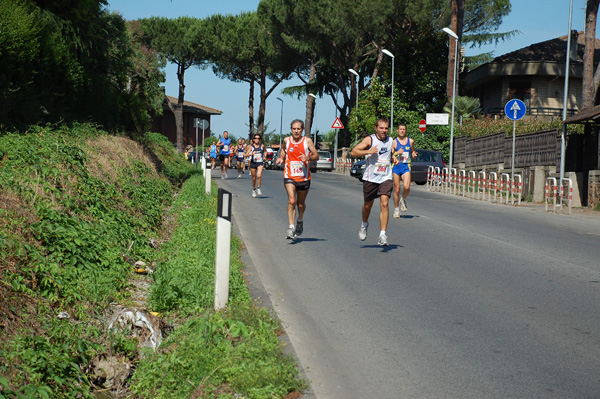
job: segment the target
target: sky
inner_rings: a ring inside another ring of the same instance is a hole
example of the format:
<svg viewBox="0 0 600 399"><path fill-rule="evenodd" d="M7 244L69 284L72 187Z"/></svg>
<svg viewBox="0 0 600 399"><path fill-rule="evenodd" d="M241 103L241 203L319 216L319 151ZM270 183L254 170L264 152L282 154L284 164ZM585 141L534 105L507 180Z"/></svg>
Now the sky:
<svg viewBox="0 0 600 399"><path fill-rule="evenodd" d="M504 18L498 32L517 30L521 32L509 40L498 44L466 49L467 56L493 51L496 57L533 44L566 35L569 29L569 16L570 0L511 0L511 13ZM248 130L248 95L249 85L245 83L235 83L216 77L210 69L202 70L192 66L185 74L185 100L223 111L221 115L212 117L211 131L218 136L226 130L235 137L246 137ZM243 12L256 10L260 0L223 0L219 1L199 0L109 0L108 9L119 13L126 19L131 20L155 16L174 18L181 16L204 18L214 14L229 14L236 15ZM290 122L296 118L305 119L305 99L281 95L283 87L302 84L299 79L295 78L281 83L267 99L265 121L268 126L267 131L289 133ZM338 115L330 97L316 99L314 130L326 133L330 131L335 119ZM573 5L571 29L583 31L585 16L585 0L573 0ZM165 88L168 95L178 97L176 69L173 63L165 68L166 76ZM259 105L259 95L258 90L255 94L255 111ZM390 49L397 57L403 56ZM283 99L283 105L276 97Z"/></svg>

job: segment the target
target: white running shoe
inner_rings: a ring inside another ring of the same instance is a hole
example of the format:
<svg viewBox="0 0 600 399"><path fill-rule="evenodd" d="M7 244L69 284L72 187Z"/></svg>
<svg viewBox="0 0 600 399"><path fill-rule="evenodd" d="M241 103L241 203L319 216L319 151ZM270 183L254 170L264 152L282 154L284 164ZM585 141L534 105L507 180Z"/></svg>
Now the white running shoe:
<svg viewBox="0 0 600 399"><path fill-rule="evenodd" d="M223 178L228 179L228 177L227 173L225 173L225 177Z"/></svg>
<svg viewBox="0 0 600 399"><path fill-rule="evenodd" d="M258 187L256 191L257 195L262 195L261 189L259 188Z"/></svg>
<svg viewBox="0 0 600 399"><path fill-rule="evenodd" d="M241 179L241 174L239 174L238 177L238 179Z"/></svg>
<svg viewBox="0 0 600 399"><path fill-rule="evenodd" d="M381 234L379 237L378 241L378 245L382 246L386 246L390 245L388 243L387 236L385 234Z"/></svg>
<svg viewBox="0 0 600 399"><path fill-rule="evenodd" d="M405 212L408 210L406 204L405 200L402 198L400 198L400 203L401 209L404 213Z"/></svg>
<svg viewBox="0 0 600 399"><path fill-rule="evenodd" d="M395 208L393 215L394 218L400 218L400 210L399 208Z"/></svg>
<svg viewBox="0 0 600 399"><path fill-rule="evenodd" d="M288 227L286 238L288 239L292 239L296 238L296 234L294 228L290 227L289 229Z"/></svg>
<svg viewBox="0 0 600 399"><path fill-rule="evenodd" d="M360 240L362 241L366 240L367 236L367 227L369 226L366 227L362 225L361 226L359 230L359 234L358 235Z"/></svg>
<svg viewBox="0 0 600 399"><path fill-rule="evenodd" d="M256 190L252 190L252 196L254 199L257 195L257 194Z"/></svg>

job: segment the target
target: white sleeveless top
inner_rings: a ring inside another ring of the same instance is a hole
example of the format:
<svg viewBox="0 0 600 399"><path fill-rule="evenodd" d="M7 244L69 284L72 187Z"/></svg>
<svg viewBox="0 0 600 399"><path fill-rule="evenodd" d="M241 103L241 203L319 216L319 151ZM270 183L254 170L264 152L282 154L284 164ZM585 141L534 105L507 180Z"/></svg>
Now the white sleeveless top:
<svg viewBox="0 0 600 399"><path fill-rule="evenodd" d="M371 134L371 147L377 146L378 150L378 154L369 154L365 156L366 166L363 176L363 180L379 184L392 179L392 169L391 160L393 139L388 136L386 137L386 141L379 140L375 134Z"/></svg>

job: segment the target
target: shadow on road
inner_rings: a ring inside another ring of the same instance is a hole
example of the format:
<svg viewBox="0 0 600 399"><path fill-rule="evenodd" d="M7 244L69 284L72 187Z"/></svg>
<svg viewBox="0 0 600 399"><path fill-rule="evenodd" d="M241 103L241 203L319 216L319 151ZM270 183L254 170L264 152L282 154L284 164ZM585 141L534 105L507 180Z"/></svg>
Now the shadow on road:
<svg viewBox="0 0 600 399"><path fill-rule="evenodd" d="M399 245L391 244L387 246L381 246L377 244L373 245L364 245L360 247L363 248L374 248L381 249L381 252L388 252L395 249L401 248L404 246Z"/></svg>
<svg viewBox="0 0 600 399"><path fill-rule="evenodd" d="M323 241L327 241L326 239L316 238L296 238L292 240L291 240L290 244L297 244L303 242L310 242Z"/></svg>

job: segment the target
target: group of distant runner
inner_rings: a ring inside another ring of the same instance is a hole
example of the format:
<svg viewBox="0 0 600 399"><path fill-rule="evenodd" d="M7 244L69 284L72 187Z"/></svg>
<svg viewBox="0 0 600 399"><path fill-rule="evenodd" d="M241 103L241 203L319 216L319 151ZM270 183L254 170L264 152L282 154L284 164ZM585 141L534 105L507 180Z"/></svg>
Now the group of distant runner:
<svg viewBox="0 0 600 399"><path fill-rule="evenodd" d="M350 151L353 157L365 157L365 170L362 178L364 202L362 208L362 221L358 235L361 241L366 240L371 209L376 199L380 198L380 231L377 242L381 246L389 246L386 231L389 218L389 199L393 194L394 208L393 217L400 218L400 211L407 211L406 199L409 193L411 180L410 160L418 155L414 148L414 140L407 137L407 126L401 123L398 127L398 138L392 139L388 134L390 124L388 118L379 118L375 125L375 133L367 136ZM287 212L288 220L287 239L294 239L302 234L304 229L304 215L306 208L306 199L310 188L311 178L309 163L320 158L311 137L303 136L304 122L298 118L291 122L291 135L284 139L276 161L277 166L283 164L284 176L284 185L288 198ZM238 140L237 146L233 146L226 130L218 142L214 142L209 149L209 156L214 170L218 147L221 164L221 178L226 179L231 155L236 158L239 179L244 171L245 159L249 157L249 167L252 177L252 197L261 196L261 180L266 151L260 134L254 134L251 143L247 145L243 139Z"/></svg>
<svg viewBox="0 0 600 399"><path fill-rule="evenodd" d="M262 142L262 138L260 134L255 134L252 139L250 144L246 144L245 139L238 139L237 144L232 145L232 141L227 130L218 141L213 141L212 145L207 149L211 163L211 169L215 170L216 160L218 156L220 163L221 179L228 179L228 170L235 159L239 180L245 172L247 158L249 161L248 169L250 170L252 181L252 197L256 197L262 195L261 188L262 173L264 166L264 162L267 151Z"/></svg>

